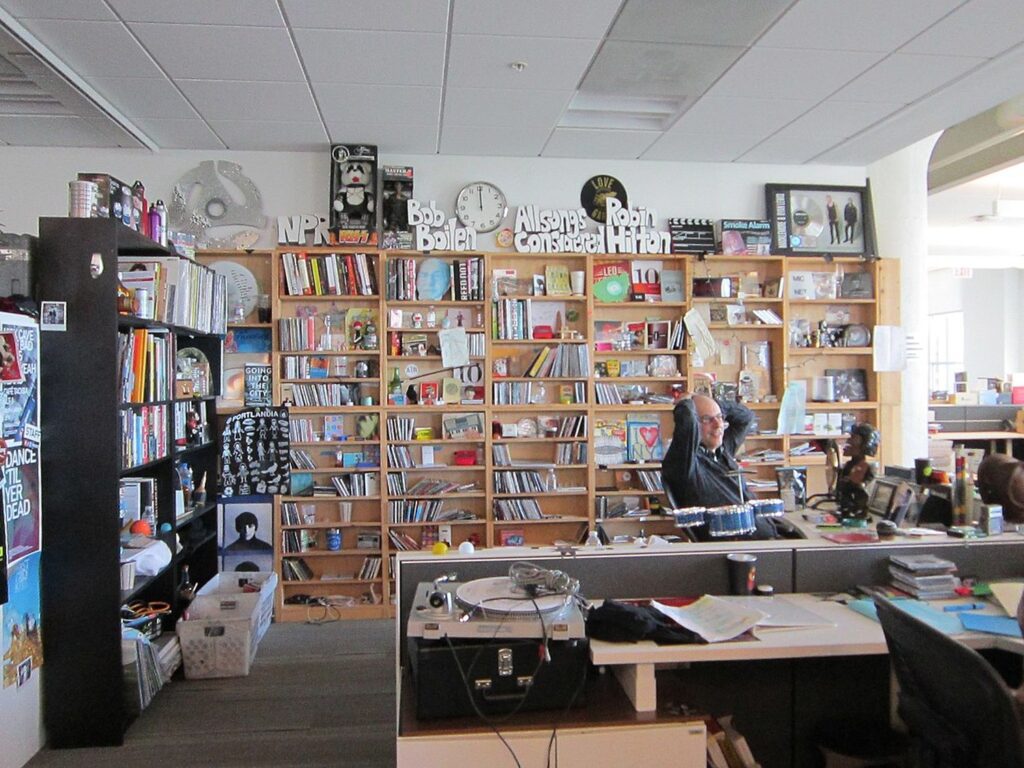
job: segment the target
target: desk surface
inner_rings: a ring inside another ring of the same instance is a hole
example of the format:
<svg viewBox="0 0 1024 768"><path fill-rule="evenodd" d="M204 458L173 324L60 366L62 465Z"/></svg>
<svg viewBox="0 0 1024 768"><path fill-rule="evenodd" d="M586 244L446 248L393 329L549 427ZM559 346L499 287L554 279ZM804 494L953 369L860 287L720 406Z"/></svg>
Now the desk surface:
<svg viewBox="0 0 1024 768"><path fill-rule="evenodd" d="M1024 433L1008 431L985 431L963 432L947 432L941 431L936 433L929 433L928 437L932 440L943 440L943 439L956 441L983 440L1020 440L1024 439Z"/></svg>
<svg viewBox="0 0 1024 768"><path fill-rule="evenodd" d="M756 630L756 639L744 639L706 644L658 645L650 641L631 643L613 643L597 640L591 641L591 658L595 665L628 665L691 662L757 660L887 654L887 648L880 624L838 602L825 600L818 596L805 594L791 594L780 596L832 622L833 626L786 629ZM955 637L971 647L978 649L997 648L1024 655L1024 640L983 633L964 633ZM994 605L992 612L1002 614Z"/></svg>

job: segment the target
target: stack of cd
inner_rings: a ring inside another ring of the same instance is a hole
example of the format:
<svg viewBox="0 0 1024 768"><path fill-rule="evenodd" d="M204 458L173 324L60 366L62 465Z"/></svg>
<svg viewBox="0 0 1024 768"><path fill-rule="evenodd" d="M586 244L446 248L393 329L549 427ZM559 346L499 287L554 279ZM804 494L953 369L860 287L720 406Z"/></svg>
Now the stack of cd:
<svg viewBox="0 0 1024 768"><path fill-rule="evenodd" d="M90 218L98 215L98 202L99 188L95 182L76 180L69 182L69 204L68 213L69 217Z"/></svg>

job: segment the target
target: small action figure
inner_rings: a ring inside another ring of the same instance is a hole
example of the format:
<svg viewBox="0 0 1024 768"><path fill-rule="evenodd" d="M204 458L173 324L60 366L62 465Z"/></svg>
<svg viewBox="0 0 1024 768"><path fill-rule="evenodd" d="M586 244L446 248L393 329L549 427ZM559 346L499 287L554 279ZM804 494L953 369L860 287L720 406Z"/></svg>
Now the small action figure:
<svg viewBox="0 0 1024 768"><path fill-rule="evenodd" d="M837 487L837 497L841 516L845 518L861 518L866 517L868 496L865 485L875 478L871 464L866 458L876 456L880 439L879 432L869 423L857 423L852 429L848 440L844 448L844 454L850 457L841 469Z"/></svg>

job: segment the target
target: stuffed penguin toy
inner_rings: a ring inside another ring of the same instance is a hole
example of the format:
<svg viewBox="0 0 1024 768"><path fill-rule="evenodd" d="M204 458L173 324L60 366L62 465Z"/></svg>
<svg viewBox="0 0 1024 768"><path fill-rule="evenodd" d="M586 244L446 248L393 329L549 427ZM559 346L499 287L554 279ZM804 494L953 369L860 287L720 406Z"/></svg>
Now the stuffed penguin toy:
<svg viewBox="0 0 1024 768"><path fill-rule="evenodd" d="M337 191L333 206L336 212L346 214L348 226L359 225L369 225L374 208L374 194L371 186L372 182L372 175L370 167L367 163L356 161L346 161L343 166L340 176L341 184Z"/></svg>

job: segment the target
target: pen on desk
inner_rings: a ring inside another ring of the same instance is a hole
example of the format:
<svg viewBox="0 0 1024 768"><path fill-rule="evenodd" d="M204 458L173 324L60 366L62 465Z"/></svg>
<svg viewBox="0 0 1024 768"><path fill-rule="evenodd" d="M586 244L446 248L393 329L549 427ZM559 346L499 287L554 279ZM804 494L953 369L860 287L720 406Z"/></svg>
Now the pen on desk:
<svg viewBox="0 0 1024 768"><path fill-rule="evenodd" d="M948 605L943 608L943 611L948 612L959 612L977 610L987 607L985 603L968 603L966 604L958 604Z"/></svg>

